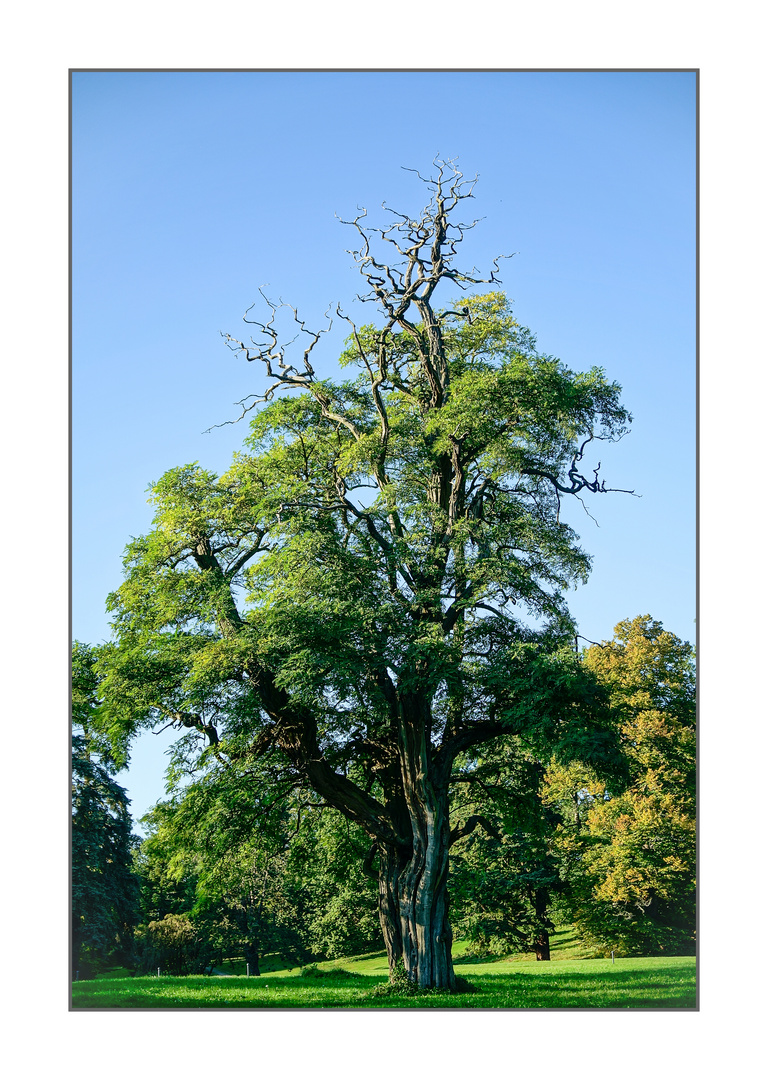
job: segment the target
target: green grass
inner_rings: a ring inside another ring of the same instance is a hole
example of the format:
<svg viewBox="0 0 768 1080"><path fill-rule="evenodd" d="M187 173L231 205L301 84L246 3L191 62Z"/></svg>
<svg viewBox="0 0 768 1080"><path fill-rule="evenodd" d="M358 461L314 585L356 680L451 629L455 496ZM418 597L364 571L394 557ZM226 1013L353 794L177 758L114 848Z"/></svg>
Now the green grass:
<svg viewBox="0 0 768 1080"><path fill-rule="evenodd" d="M286 1009L314 1008L337 1009L351 1008L594 1009L690 1009L696 1006L695 982L696 972L694 957L639 958L608 960L561 959L528 965L522 957L491 961L462 958L461 942L456 944L455 971L472 985L471 993L448 994L434 991L413 996L380 996L373 992L387 983L388 972L385 953L319 963L317 975L302 975L299 968L290 969L275 958L260 977L217 976L102 978L73 984L73 1009L273 1008ZM563 941L563 952L575 950L576 944Z"/></svg>

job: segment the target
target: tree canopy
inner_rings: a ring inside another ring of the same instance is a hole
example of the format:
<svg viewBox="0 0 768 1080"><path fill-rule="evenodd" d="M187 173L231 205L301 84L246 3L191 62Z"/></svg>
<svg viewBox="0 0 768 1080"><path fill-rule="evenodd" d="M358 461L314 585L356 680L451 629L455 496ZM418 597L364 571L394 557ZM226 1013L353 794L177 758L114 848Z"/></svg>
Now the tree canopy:
<svg viewBox="0 0 768 1080"><path fill-rule="evenodd" d="M243 414L255 409L243 450L221 477L195 463L172 469L151 486L154 529L127 545L124 582L109 598L115 636L100 660L106 704L99 719L121 761L137 729L171 724L181 731L175 767L201 772L237 768L252 779L246 800L266 813L276 790L305 789L359 827L371 843L363 866L377 877L380 920L392 968L399 962L418 986L453 986L447 884L449 848L483 821L480 814L451 826L448 795L456 770L471 774L475 749L512 735L533 751L622 772L607 694L576 654L564 591L587 578L590 561L561 512L563 500L611 491L585 459L598 443L620 439L631 419L602 369L576 372L537 350L534 335L519 324L498 285L497 267L486 277L456 267L457 250L469 227L459 217L474 188L450 163L437 163L427 207L416 217L389 210L389 224L369 228L365 210L349 223L360 243L354 253L367 290L360 299L378 307L379 322L359 326L337 308L351 331L339 363L352 374L346 381L318 377L313 358L324 331L310 331L294 309L267 300L262 321L246 313L249 341L226 335L234 354L262 366L267 385L243 402ZM288 316L300 345L285 342L281 320Z"/></svg>

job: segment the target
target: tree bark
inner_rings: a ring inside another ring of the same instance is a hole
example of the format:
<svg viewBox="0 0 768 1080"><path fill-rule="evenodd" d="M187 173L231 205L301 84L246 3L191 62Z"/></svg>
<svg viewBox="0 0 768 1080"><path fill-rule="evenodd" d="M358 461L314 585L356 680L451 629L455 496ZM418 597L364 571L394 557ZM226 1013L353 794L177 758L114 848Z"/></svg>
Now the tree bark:
<svg viewBox="0 0 768 1080"><path fill-rule="evenodd" d="M378 893L378 910L379 920L386 946L390 975L394 974L398 962L403 960L403 941L400 915L399 892L399 877L404 871L408 861L407 857L399 847L380 845L379 852Z"/></svg>
<svg viewBox="0 0 768 1080"><path fill-rule="evenodd" d="M409 858L401 849L389 848L380 851L379 880L379 919L386 945L390 973L393 977L398 963L402 962L407 978L419 988L452 988L455 984L452 957L453 936L449 920L447 829L441 823L443 815L438 813L431 818L414 838L414 846ZM447 822L447 802L444 816Z"/></svg>
<svg viewBox="0 0 768 1080"><path fill-rule="evenodd" d="M421 988L453 988L455 981L452 960L452 944L453 936L448 917L449 900L447 886L448 872L447 800L444 814L428 814L416 834L413 854L399 880L398 898L403 948L403 960L407 977Z"/></svg>
<svg viewBox="0 0 768 1080"><path fill-rule="evenodd" d="M448 917L449 899L447 887L450 837L447 787L429 782L428 765L420 754L422 768L415 768L415 759L406 752L404 756L403 789L410 819L412 842L407 848L403 845L379 845L379 918L386 945L391 978L400 960L409 980L420 988L452 988L455 984L451 952L453 936Z"/></svg>
<svg viewBox="0 0 768 1080"><path fill-rule="evenodd" d="M536 940L535 945L536 961L551 961L549 933L546 929L542 929L539 933Z"/></svg>

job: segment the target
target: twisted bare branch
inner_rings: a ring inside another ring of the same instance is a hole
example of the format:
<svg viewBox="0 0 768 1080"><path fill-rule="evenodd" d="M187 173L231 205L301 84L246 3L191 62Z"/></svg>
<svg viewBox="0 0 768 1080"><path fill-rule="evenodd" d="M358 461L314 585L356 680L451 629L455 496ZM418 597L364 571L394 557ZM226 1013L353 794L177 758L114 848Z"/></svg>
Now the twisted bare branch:
<svg viewBox="0 0 768 1080"><path fill-rule="evenodd" d="M557 476L551 471L533 466L525 466L520 469L521 474L541 477L547 479L559 493L574 495L585 489L593 493L601 493L614 492L630 494L639 498L634 490L607 488L604 480L600 480L599 473L602 462L598 462L597 467L593 470L594 480L590 481L578 471L578 463L583 457L585 446L595 439L603 441L601 436L596 436L591 433L574 453L568 473L570 486L561 483Z"/></svg>

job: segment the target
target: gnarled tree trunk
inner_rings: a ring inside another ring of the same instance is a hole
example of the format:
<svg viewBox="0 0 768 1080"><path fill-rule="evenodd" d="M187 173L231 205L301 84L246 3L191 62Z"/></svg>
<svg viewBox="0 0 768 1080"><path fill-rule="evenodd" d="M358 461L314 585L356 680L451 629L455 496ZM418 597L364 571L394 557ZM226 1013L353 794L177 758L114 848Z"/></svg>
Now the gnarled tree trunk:
<svg viewBox="0 0 768 1080"><path fill-rule="evenodd" d="M390 974L394 974L398 962L402 962L407 977L417 986L452 988L455 983L451 953L453 936L448 917L449 900L447 887L448 869L447 834L439 835L431 826L416 839L411 855L398 848L383 848L379 854L379 918L387 950Z"/></svg>
<svg viewBox="0 0 768 1080"><path fill-rule="evenodd" d="M451 953L453 936L448 917L449 900L447 887L449 863L450 829L447 785L437 781L426 736L429 725L418 721L400 724L400 761L404 798L412 841L409 848L392 846L380 849L379 890L379 915L386 942L391 975L398 960L402 960L407 977L417 986L423 988L452 988L455 984Z"/></svg>
<svg viewBox="0 0 768 1080"><path fill-rule="evenodd" d="M442 807L430 807L415 832L413 853L398 882L398 898L405 970L409 978L419 987L452 988L455 984L451 952L453 936L448 917L448 806L445 798Z"/></svg>

